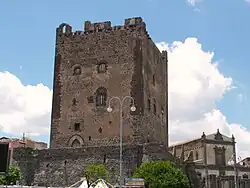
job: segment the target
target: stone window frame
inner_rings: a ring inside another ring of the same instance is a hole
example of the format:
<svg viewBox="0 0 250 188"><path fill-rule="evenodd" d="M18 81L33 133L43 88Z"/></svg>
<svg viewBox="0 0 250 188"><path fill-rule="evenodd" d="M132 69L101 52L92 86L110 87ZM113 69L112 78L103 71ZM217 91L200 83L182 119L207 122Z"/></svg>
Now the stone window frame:
<svg viewBox="0 0 250 188"><path fill-rule="evenodd" d="M226 148L224 146L220 147L216 146L214 147L215 157L215 163L216 165L225 166L226 164L226 158L225 154Z"/></svg>
<svg viewBox="0 0 250 188"><path fill-rule="evenodd" d="M107 89L104 87L99 87L96 91L96 100L95 98L96 105L97 107L101 107L101 106L105 107L107 102Z"/></svg>
<svg viewBox="0 0 250 188"><path fill-rule="evenodd" d="M80 131L81 129L81 124L79 122L75 122L74 125L74 131Z"/></svg>
<svg viewBox="0 0 250 188"><path fill-rule="evenodd" d="M100 73L105 73L107 70L107 62L103 60L99 62L97 66L97 72Z"/></svg>
<svg viewBox="0 0 250 188"><path fill-rule="evenodd" d="M82 137L79 135L74 135L69 139L68 144L69 145L67 146L72 147L73 142L76 140L80 142L80 146L83 146L84 145L84 141Z"/></svg>
<svg viewBox="0 0 250 188"><path fill-rule="evenodd" d="M72 75L74 76L78 76L82 74L82 68L78 63L76 66L75 64L72 68L72 73L73 71ZM78 69L80 69L80 71L78 72L75 71Z"/></svg>
<svg viewBox="0 0 250 188"><path fill-rule="evenodd" d="M77 139L73 140L73 141L71 145L71 147L80 147L81 145L80 141Z"/></svg>

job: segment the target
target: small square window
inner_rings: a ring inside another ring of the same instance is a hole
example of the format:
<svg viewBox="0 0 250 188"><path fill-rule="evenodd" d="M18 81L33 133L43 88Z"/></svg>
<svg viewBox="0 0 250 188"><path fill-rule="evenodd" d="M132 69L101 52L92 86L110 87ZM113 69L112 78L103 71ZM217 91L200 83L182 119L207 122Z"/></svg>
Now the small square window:
<svg viewBox="0 0 250 188"><path fill-rule="evenodd" d="M93 103L94 101L94 97L93 96L89 96L88 98L87 96L88 103Z"/></svg>
<svg viewBox="0 0 250 188"><path fill-rule="evenodd" d="M81 73L81 67L80 66L76 66L73 71L73 75L80 75Z"/></svg>
<svg viewBox="0 0 250 188"><path fill-rule="evenodd" d="M74 130L76 131L80 131L80 123L75 123L74 126Z"/></svg>

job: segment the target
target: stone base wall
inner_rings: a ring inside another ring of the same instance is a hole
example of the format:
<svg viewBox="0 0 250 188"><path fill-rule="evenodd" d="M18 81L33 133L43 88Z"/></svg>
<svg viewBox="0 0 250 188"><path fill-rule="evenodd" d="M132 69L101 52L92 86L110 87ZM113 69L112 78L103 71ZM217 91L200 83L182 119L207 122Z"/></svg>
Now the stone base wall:
<svg viewBox="0 0 250 188"><path fill-rule="evenodd" d="M235 181L234 176L223 176L209 175L208 178L208 188L235 188ZM249 188L250 186L250 179L240 179L240 177L237 181L237 187L240 188Z"/></svg>
<svg viewBox="0 0 250 188"><path fill-rule="evenodd" d="M80 178L84 176L84 171L89 164L97 163L101 163L105 165L109 171L110 175L110 182L114 184L118 182L119 176L119 145L115 146L92 147L76 148L65 148L55 149L33 150L30 148L18 148L14 150L13 159L15 164L20 167L22 174L22 184L29 185L48 186L52 186L56 187L61 186L68 186L73 184L80 180ZM138 166L144 161L161 160L169 160L174 161L174 157L167 151L167 148L159 144L154 144L137 145L124 145L123 150L123 167L124 177L130 177Z"/></svg>

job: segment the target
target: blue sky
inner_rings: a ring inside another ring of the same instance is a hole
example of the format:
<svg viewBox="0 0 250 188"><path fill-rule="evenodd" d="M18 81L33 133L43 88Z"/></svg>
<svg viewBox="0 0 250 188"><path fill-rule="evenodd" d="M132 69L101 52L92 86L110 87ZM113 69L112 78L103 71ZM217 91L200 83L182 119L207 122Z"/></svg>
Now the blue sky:
<svg viewBox="0 0 250 188"><path fill-rule="evenodd" d="M219 61L219 71L226 77L232 77L234 84L238 88L227 93L224 98L217 103L218 107L227 118L230 123L239 123L250 129L250 121L247 114L250 110L248 98L250 90L248 71L250 70L250 55L249 51L250 39L249 35L250 31L249 21L250 15L250 4L242 0L233 1L223 0L204 0L198 3L194 6L189 5L185 0L138 0L134 1L130 0L122 1L118 0L100 1L73 1L55 0L31 1L32 0L21 1L9 0L0 2L0 21L1 27L0 34L0 72L8 71L19 78L24 85L35 85L42 83L52 89L55 37L55 30L57 26L63 22L69 23L73 28L73 30L82 30L84 21L89 20L92 22L98 21L111 21L113 25L122 25L125 18L139 16L143 18L147 25L147 29L155 42L162 42L171 43L175 41L183 41L188 37L195 37L202 45L203 51L213 51L215 54L213 61ZM44 135L38 138L46 141L48 136ZM236 100L238 96L243 96L243 100Z"/></svg>

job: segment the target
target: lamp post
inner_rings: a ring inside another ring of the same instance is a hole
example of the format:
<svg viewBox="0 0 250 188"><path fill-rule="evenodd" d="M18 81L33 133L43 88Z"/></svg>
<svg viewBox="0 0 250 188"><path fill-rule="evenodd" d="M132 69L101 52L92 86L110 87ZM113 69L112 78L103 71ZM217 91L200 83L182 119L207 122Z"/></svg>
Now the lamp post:
<svg viewBox="0 0 250 188"><path fill-rule="evenodd" d="M206 188L208 188L208 173L207 164L205 167L205 172L206 176L205 181ZM203 165L205 160L206 159L202 158L200 159L194 160L193 163L197 164L198 163L202 163L203 161ZM190 151L194 151L196 150L192 150Z"/></svg>
<svg viewBox="0 0 250 188"><path fill-rule="evenodd" d="M122 160L123 155L122 151L123 147L123 117L122 118L123 114L123 105L126 99L130 99L132 101L132 105L130 109L131 111L135 111L136 109L134 102L134 98L133 98L130 96L126 96L122 98L122 99L118 97L112 97L109 101L109 105L107 109L108 112L112 112L112 110L113 110L111 106L110 106L112 101L115 100L117 100L119 102L120 106L120 162L119 160L120 164L120 188L122 188L123 177L122 176L122 168L123 158Z"/></svg>
<svg viewBox="0 0 250 188"><path fill-rule="evenodd" d="M237 154L233 153L230 160L228 161L228 165L229 164L233 165L234 169L234 180L235 188L238 188L238 184L237 177L238 176L237 169L236 164L237 166L236 159L236 155Z"/></svg>

